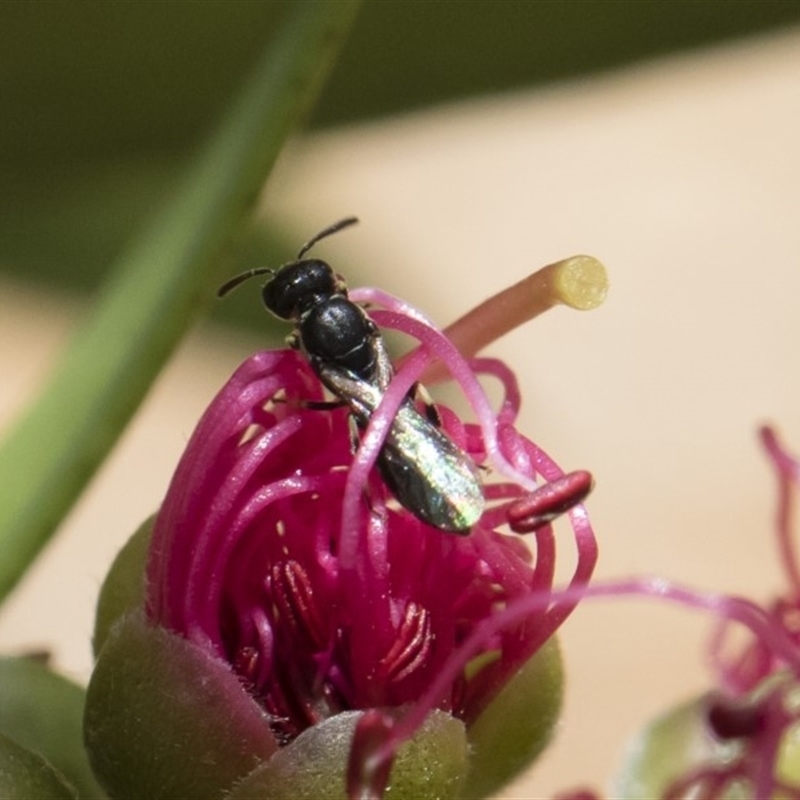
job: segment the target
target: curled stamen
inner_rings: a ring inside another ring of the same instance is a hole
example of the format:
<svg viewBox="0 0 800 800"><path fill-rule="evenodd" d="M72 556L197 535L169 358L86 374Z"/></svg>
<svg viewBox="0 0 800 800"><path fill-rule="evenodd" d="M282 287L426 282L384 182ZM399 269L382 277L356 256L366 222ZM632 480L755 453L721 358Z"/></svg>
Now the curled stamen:
<svg viewBox="0 0 800 800"><path fill-rule="evenodd" d="M393 382L399 382L404 389L418 380L420 371L431 357L435 357L461 387L481 426L485 451L496 469L507 478L530 490L535 489L535 483L530 477L510 462L502 452L498 439L497 418L482 387L470 365L448 339L435 327L412 316L403 317L391 311L375 311L371 314L382 326L401 331L418 339L425 349L416 350L398 372ZM370 427L377 424L381 417L381 413L390 398L391 386L371 420Z"/></svg>
<svg viewBox="0 0 800 800"><path fill-rule="evenodd" d="M792 641L800 643L800 567L792 524L794 511L795 493L800 485L800 463L781 445L775 432L770 427L762 427L759 433L761 441L777 473L777 503L775 523L780 563L789 584L789 590L786 595L771 602L765 609L775 626L783 630ZM719 683L731 691L743 692L751 690L780 666L771 650L759 639L752 640L739 647L728 648L728 622L724 619L714 633L709 645L711 661L718 674Z"/></svg>
<svg viewBox="0 0 800 800"><path fill-rule="evenodd" d="M800 484L800 465L781 445L774 430L764 425L759 432L762 443L774 465L778 474L778 502L776 512L776 525L782 566L785 570L793 595L800 595L800 564L791 532L793 511L793 492Z"/></svg>
<svg viewBox="0 0 800 800"><path fill-rule="evenodd" d="M380 800L389 781L392 765L392 758L385 755L386 743L391 739L395 721L393 717L381 709L368 709L358 722L348 763L346 777L347 793L349 800Z"/></svg>

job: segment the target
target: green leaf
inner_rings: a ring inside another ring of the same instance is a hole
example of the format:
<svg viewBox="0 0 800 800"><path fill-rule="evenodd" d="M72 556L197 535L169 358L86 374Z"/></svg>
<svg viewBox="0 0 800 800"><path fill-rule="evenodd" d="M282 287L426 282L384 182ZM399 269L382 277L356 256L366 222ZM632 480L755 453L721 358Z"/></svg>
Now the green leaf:
<svg viewBox="0 0 800 800"><path fill-rule="evenodd" d="M42 394L0 449L0 599L10 591L47 540L120 434L161 367L197 314L210 303L215 287L227 273L221 258L233 235L249 211L288 134L302 121L319 89L356 9L354 0L297 2L283 32L255 69L235 104L171 201L119 261L99 297L95 311L76 335Z"/></svg>
<svg viewBox="0 0 800 800"><path fill-rule="evenodd" d="M357 22L347 51L337 64L329 91L315 110L314 123L328 125L385 115L482 94L502 92L614 68L639 60L798 22L800 6L791 0L738 0L734 2L679 2L599 0L538 0L534 2L498 2L494 0L441 0L435 3L376 2L367 4Z"/></svg>
<svg viewBox="0 0 800 800"><path fill-rule="evenodd" d="M272 40L292 4L286 1L212 0L189 4L138 0L134 3L0 3L0 186L0 264L16 268L22 276L46 275L66 286L92 286L149 209L168 192L186 155L218 116L267 40ZM425 106L564 79L799 21L800 5L794 0L677 3L564 0L517 2L441 0L435 3L374 2L365 5L323 97L315 109L312 124L327 126L405 112Z"/></svg>
<svg viewBox="0 0 800 800"><path fill-rule="evenodd" d="M346 800L345 776L355 727L363 712L351 711L333 716L306 730L240 783L226 796L225 800ZM463 723L442 711L433 711L415 736L401 747L393 763L388 796L395 800L420 800L457 797L459 788L467 767L468 747Z"/></svg>
<svg viewBox="0 0 800 800"><path fill-rule="evenodd" d="M93 776L83 744L82 723L85 695L83 688L49 670L46 665L30 658L2 658L0 662L0 733L12 738L17 744L40 754L77 789L79 798L103 798L104 794ZM16 795L29 798L41 796L33 793L25 795ZM0 788L0 797L8 797Z"/></svg>
<svg viewBox="0 0 800 800"><path fill-rule="evenodd" d="M39 755L21 746L6 736L0 734L0 796L5 800L72 800L77 797L47 762Z"/></svg>
<svg viewBox="0 0 800 800"><path fill-rule="evenodd" d="M175 798L181 800L214 800L273 753L277 747L263 710L256 704L227 663L181 637L146 623L141 614L132 614L113 626L102 648L87 690L84 730L86 745L95 774L113 798Z"/></svg>
<svg viewBox="0 0 800 800"><path fill-rule="evenodd" d="M233 90L293 4L284 1L210 0L194 4L149 2L130 3L0 3L0 107L5 111L0 133L0 162L33 164L39 161L87 162L125 154L181 153L220 112ZM366 4L354 27L350 45L334 71L329 89L314 114L315 123L322 126L367 119L483 93L496 92L608 69L640 59L798 22L800 7L794 0L677 3L562 0L515 2L441 0L435 3L374 2Z"/></svg>

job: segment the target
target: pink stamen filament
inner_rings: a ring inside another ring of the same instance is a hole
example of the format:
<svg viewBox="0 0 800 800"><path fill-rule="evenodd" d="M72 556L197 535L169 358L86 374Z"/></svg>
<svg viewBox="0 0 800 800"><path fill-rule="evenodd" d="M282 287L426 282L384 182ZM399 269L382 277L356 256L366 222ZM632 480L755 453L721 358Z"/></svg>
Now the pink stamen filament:
<svg viewBox="0 0 800 800"><path fill-rule="evenodd" d="M800 464L785 451L780 444L774 431L766 426L759 431L761 440L777 471L779 480L778 507L776 513L776 524L781 562L786 573L792 595L800 598L800 565L792 534L793 491L800 483Z"/></svg>
<svg viewBox="0 0 800 800"><path fill-rule="evenodd" d="M183 458L171 484L180 491L191 485L198 496L212 496L220 478L220 450L230 436L236 441L252 420L252 409L286 385L281 376L280 364L287 358L287 353L279 351L260 352L243 364L201 420L187 449L192 449L194 458ZM179 528L175 528L175 520L164 519L159 514L154 534L151 562L157 569L149 569L148 580L161 588L148 592L148 612L151 617L176 630L185 630L186 586L198 560L185 558L186 553L195 553L197 532L193 526L187 526L183 520L178 520ZM161 553L163 534L168 534L169 546Z"/></svg>
<svg viewBox="0 0 800 800"><path fill-rule="evenodd" d="M796 545L792 532L792 522L795 491L800 484L800 464L781 445L772 429L764 426L758 433L777 474L778 484L778 495L775 525L781 564L789 586L789 596L779 598L770 604L768 611L775 626L782 627L791 639L800 641L797 619L800 612L800 576ZM755 687L776 668L774 653L759 638L732 652L725 652L728 637L729 620L722 620L713 633L709 645L709 657L721 685L734 692L745 692Z"/></svg>
<svg viewBox="0 0 800 800"><path fill-rule="evenodd" d="M354 457L349 470L343 500L339 558L342 569L348 571L354 568L359 548L360 527L358 523L360 505L364 487L368 484L370 474L399 409L422 370L427 357L422 352L419 358L405 369L395 375L383 396L376 411L371 415L369 424L362 436L358 450Z"/></svg>
<svg viewBox="0 0 800 800"><path fill-rule="evenodd" d="M246 491L247 481L257 470L267 452L293 436L303 424L297 416L282 421L248 445L249 453L237 461L226 482L231 491L224 493L225 503L216 502L208 510L197 533L197 546L191 554L191 563L184 601L195 622L187 630L188 638L193 638L193 630L201 629L208 633L214 630L218 640L219 601L223 591L226 574L224 568L243 531L241 511L234 512ZM267 485L249 500L244 518L252 517L254 507L261 508L284 496L306 490L307 481L289 479ZM215 536L212 532L225 528L229 534L223 537Z"/></svg>
<svg viewBox="0 0 800 800"><path fill-rule="evenodd" d="M530 489L534 487L529 478L516 470L500 453L496 432L496 419L485 393L475 377L470 365L459 351L423 313L406 302L374 287L361 287L350 291L350 297L356 302L380 305L389 310L370 309L370 315L380 326L400 331L417 339L423 346L406 357L396 373L395 380L401 379L408 389L418 379L429 362L435 357L442 363L452 377L459 383L476 415L482 430L486 449L500 471L513 480ZM386 397L372 420L383 410ZM515 386L513 378L506 385ZM503 378L511 376L510 370Z"/></svg>
<svg viewBox="0 0 800 800"><path fill-rule="evenodd" d="M372 310L371 315L379 325L411 335L419 341L429 353L439 359L460 386L474 413L481 429L487 454L497 470L507 478L528 490L533 490L536 485L534 481L509 462L502 453L498 442L496 417L485 393L468 362L440 331L413 318L399 315L390 311ZM416 360L421 357L414 353L410 360L417 370ZM404 365L397 374L400 375L409 365Z"/></svg>

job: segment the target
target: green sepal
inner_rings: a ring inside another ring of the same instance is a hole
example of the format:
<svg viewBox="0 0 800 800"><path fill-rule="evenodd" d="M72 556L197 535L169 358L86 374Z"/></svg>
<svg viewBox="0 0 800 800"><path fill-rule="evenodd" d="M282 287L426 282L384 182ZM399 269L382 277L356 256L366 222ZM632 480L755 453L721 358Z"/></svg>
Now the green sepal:
<svg viewBox="0 0 800 800"><path fill-rule="evenodd" d="M633 800L646 796L664 796L672 783L698 767L725 768L742 758L747 741L734 738L724 741L714 735L707 722L709 703L716 699L714 694L706 693L680 705L653 721L639 733L629 746L623 767L613 784L613 796ZM795 724L787 728L781 738L775 766L775 778L791 786L800 785L800 727ZM769 676L750 693L739 700L742 704L756 703L768 693L777 690L784 694L783 701L788 707L800 700L800 687L787 672L778 672ZM743 779L736 779L716 795L722 800L746 800L753 795L753 788Z"/></svg>
<svg viewBox="0 0 800 800"><path fill-rule="evenodd" d="M32 658L1 658L0 663L0 732L14 740L18 745L42 755L77 791L80 798L101 798L105 796L94 778L82 742L81 728L85 696L83 688L48 669L46 664ZM7 796L0 791L0 797Z"/></svg>
<svg viewBox="0 0 800 800"><path fill-rule="evenodd" d="M123 798L172 798L206 800L217 798L274 752L277 746L263 711L244 689L228 664L209 652L168 631L149 625L140 612L123 617L112 627L101 650L88 688L84 724L85 743L96 775L111 796L119 800Z"/></svg>
<svg viewBox="0 0 800 800"><path fill-rule="evenodd" d="M77 796L52 767L41 756L22 746L7 736L0 734L0 797L4 800L74 800Z"/></svg>
<svg viewBox="0 0 800 800"><path fill-rule="evenodd" d="M142 523L117 554L102 584L98 598L92 642L93 654L97 657L113 625L124 616L144 607L145 579L145 569L155 516L155 514Z"/></svg>
<svg viewBox="0 0 800 800"><path fill-rule="evenodd" d="M469 773L462 794L462 798L481 798L492 794L532 764L550 741L559 716L563 697L563 671L560 651L556 638L552 637L521 669L468 729L468 737L471 749Z"/></svg>
<svg viewBox="0 0 800 800"><path fill-rule="evenodd" d="M347 800L345 778L353 734L357 723L364 711L349 711L333 716L304 731L290 744L283 748L228 793L225 800ZM387 795L394 800L423 800L427 798L454 798L458 796L460 785L467 768L468 746L464 724L443 711L433 711L413 738L402 745L394 761Z"/></svg>

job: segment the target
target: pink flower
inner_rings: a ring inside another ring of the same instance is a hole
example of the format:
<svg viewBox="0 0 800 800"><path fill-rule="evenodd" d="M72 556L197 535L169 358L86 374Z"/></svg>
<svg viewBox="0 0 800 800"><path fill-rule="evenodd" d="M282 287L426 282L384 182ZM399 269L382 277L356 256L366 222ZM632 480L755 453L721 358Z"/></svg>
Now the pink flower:
<svg viewBox="0 0 800 800"><path fill-rule="evenodd" d="M120 612L113 600L87 702L87 740L95 768L113 794L142 790L142 775L151 776L150 794L175 793L187 782L203 797L237 784L233 797L261 794L278 779L297 791L308 752L333 753L332 739L308 749L309 735L340 719L352 745L335 766L335 777L352 797L380 797L400 746L424 734L435 754L448 748L434 720L454 720L459 743L451 772L468 763L471 791L491 792L538 753L546 742L560 703L560 663L555 647L543 648L575 606L593 571L598 551L582 501L592 485L588 472L565 473L540 449L514 428L521 399L513 373L498 360L463 357L451 341L411 307L372 288L350 292L352 301L369 304L373 322L416 339L420 347L402 361L361 436L355 455L346 406L319 408L325 397L322 384L303 356L294 350L259 352L242 364L208 407L188 443L156 519L147 549L143 613ZM396 500L374 466L396 414L417 380L445 369L459 383L477 421L464 423L452 410L438 406L444 432L482 471L486 509L467 535L454 535L429 525ZM589 291L571 261L544 269L533 286L516 287L512 304L505 292L453 327L461 347L471 352L512 325L520 305L528 315L564 299L564 274L569 272L583 308L598 304L604 291ZM550 522L567 512L577 552L569 597L552 593L558 542ZM522 686L507 702L526 722L511 732L487 733L489 712L514 686ZM504 392L497 411L492 409L476 375L499 381ZM198 716L206 704L230 708L230 720L207 717L208 734L198 731ZM166 742L160 738L160 704L180 706ZM438 794L462 775L418 792ZM594 260L578 257L585 266L606 277ZM424 769L413 764L406 771L413 783ZM202 779L193 774L192 757L204 766ZM218 755L215 742L225 742L230 754ZM209 765L228 763L219 776ZM496 754L480 737L498 742ZM137 686L154 687L142 698Z"/></svg>
<svg viewBox="0 0 800 800"><path fill-rule="evenodd" d="M701 592L660 578L623 581L591 586L583 596L642 595L657 598L713 613L719 621L709 649L717 684L716 688L671 710L648 725L635 742L625 768L613 789L616 797L704 798L714 800L736 796L800 798L800 762L797 756L796 732L800 717L800 628L797 623L800 606L800 574L790 528L793 494L800 486L800 463L781 447L772 429L763 428L760 436L779 477L777 530L781 560L788 579L789 593L764 606L745 598ZM747 637L742 643L742 625Z"/></svg>
<svg viewBox="0 0 800 800"><path fill-rule="evenodd" d="M757 796L778 796L800 798L800 771L795 764L789 771L790 779L778 764L782 748L787 745L789 732L800 722L800 710L795 699L800 678L800 567L791 528L793 495L800 487L800 463L783 448L772 428L763 427L759 436L775 469L778 481L778 504L776 516L776 530L780 559L788 584L787 594L777 597L763 608L765 623L763 632L756 630L745 646L731 647L731 618L724 617L711 643L712 664L716 670L721 691L711 693L706 700L706 717L708 728L724 748L733 745L737 754L720 762L716 759L688 771L673 783L669 791L669 797L683 797L687 792L700 790L710 797L722 797L729 787L743 783L753 788Z"/></svg>
<svg viewBox="0 0 800 800"><path fill-rule="evenodd" d="M800 464L781 445L774 431L764 426L759 433L766 452L775 469L778 482L778 500L775 525L780 562L786 578L788 591L772 600L765 608L774 627L784 633L800 647L800 566L791 529L793 495L800 487ZM712 641L711 652L713 663L718 672L720 683L726 690L740 694L751 690L783 665L783 661L762 637L754 637L743 647L733 653L727 650L729 627L724 621Z"/></svg>
<svg viewBox="0 0 800 800"><path fill-rule="evenodd" d="M399 371L353 459L346 409L320 410L307 407L324 399L322 386L303 358L291 350L260 352L246 361L211 403L188 444L156 521L147 568L147 614L151 623L170 629L229 663L267 714L278 742L289 743L305 729L344 710L399 707L423 701L422 716L435 706L471 725L501 689L553 634L575 605L573 600L548 603L511 625L484 625L520 599L552 590L557 540L546 521L534 530L535 559L521 537L502 531L511 507L541 480L562 480L565 474L537 447L513 428L520 398L512 373L499 362L483 359L468 365L446 338L402 305L374 291L367 294L392 306L388 311L370 311L376 323L418 336L424 347ZM431 356L435 352L461 382L481 424L464 424L448 409L440 408L445 433L479 465L491 454L494 467L510 478L486 484L487 509L468 537L446 534L424 523L396 502L372 466L396 408ZM573 586L588 582L597 553L584 511L571 511L579 542ZM506 392L499 412L493 414L472 370L498 377ZM482 624L487 630L479 647L466 652L462 647ZM425 694L443 673L451 676L432 696Z"/></svg>

